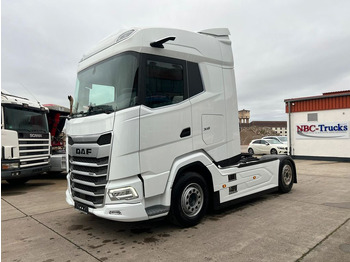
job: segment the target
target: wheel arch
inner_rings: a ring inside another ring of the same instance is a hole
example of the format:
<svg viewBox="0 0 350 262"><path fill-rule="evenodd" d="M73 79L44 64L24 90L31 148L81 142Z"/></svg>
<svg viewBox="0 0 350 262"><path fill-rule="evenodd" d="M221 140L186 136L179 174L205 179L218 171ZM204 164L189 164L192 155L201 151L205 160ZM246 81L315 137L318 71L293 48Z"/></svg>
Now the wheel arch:
<svg viewBox="0 0 350 262"><path fill-rule="evenodd" d="M285 160L287 160L291 162L294 171L293 182L296 183L297 183L297 172L295 163L293 159L288 155L265 155L260 159L276 158L280 160L280 164Z"/></svg>
<svg viewBox="0 0 350 262"><path fill-rule="evenodd" d="M193 172L197 173L202 176L205 180L206 181L209 192L213 192L213 182L211 174L207 167L201 162L199 161L195 161L197 162L191 163L189 164L184 166L179 169L174 180L173 185L176 183L179 178L189 172Z"/></svg>
<svg viewBox="0 0 350 262"><path fill-rule="evenodd" d="M208 188L209 196L209 207L212 199L213 187L213 182L212 175L207 166L213 163L211 159L203 152L197 152L194 154L188 155L175 160L172 166L168 180L166 190L166 197L165 204L170 207L171 203L172 191L173 187L180 177L184 175L189 172L193 172L197 173L202 176L205 180Z"/></svg>

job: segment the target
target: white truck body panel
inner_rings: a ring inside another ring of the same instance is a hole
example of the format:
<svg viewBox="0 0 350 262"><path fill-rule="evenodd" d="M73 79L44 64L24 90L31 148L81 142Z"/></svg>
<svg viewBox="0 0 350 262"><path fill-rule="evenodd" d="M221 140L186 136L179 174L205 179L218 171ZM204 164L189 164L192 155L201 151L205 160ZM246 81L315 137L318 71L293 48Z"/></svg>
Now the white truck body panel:
<svg viewBox="0 0 350 262"><path fill-rule="evenodd" d="M195 33L182 30L161 28L134 29L117 33L103 40L94 48L84 56L78 66L78 77L75 101L75 113L67 122L68 148L67 163L69 167L66 197L67 202L82 211L113 220L124 221L137 221L164 216L168 214L172 204L173 190L185 170L201 173L206 180L210 192L218 205L279 187L279 172L281 160L277 158L260 160L241 161L237 99L231 45L228 29L210 29ZM94 92L101 89L109 99L100 105L102 96L96 96ZM118 66L122 60L125 66Z"/></svg>

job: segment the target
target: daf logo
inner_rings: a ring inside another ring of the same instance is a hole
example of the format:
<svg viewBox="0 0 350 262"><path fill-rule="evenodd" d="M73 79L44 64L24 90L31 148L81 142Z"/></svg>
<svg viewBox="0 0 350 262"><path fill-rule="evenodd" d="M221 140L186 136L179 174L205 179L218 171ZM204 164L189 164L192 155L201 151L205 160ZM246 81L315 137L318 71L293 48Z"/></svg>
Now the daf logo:
<svg viewBox="0 0 350 262"><path fill-rule="evenodd" d="M29 134L29 137L32 138L42 138L42 134Z"/></svg>
<svg viewBox="0 0 350 262"><path fill-rule="evenodd" d="M83 149L77 148L76 147L76 152L74 152L78 155L88 155L92 153L92 149L88 148L87 149L81 148Z"/></svg>

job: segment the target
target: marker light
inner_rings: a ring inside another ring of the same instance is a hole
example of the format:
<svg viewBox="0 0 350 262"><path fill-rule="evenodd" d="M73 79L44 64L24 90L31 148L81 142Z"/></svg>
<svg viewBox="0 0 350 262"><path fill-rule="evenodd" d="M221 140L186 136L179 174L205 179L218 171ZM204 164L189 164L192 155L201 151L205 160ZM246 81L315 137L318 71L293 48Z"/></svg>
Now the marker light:
<svg viewBox="0 0 350 262"><path fill-rule="evenodd" d="M7 170L19 168L19 163L2 163L1 168L3 170Z"/></svg>
<svg viewBox="0 0 350 262"><path fill-rule="evenodd" d="M119 35L117 39L116 38L116 43L118 43L130 37L132 33L136 32L134 31L136 30L133 29L129 30Z"/></svg>
<svg viewBox="0 0 350 262"><path fill-rule="evenodd" d="M111 200L131 200L139 197L136 191L133 187L126 187L124 188L113 189L109 190L108 194Z"/></svg>

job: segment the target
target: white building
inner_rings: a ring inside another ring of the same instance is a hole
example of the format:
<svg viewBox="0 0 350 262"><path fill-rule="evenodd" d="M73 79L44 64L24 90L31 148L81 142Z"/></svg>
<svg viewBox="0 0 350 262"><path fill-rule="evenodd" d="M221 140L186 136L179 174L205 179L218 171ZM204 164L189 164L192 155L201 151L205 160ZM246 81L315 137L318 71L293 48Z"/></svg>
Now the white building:
<svg viewBox="0 0 350 262"><path fill-rule="evenodd" d="M320 96L286 99L286 113L288 113L288 126L289 154L295 158L323 160L350 161L350 108L350 90L345 91L325 93Z"/></svg>

